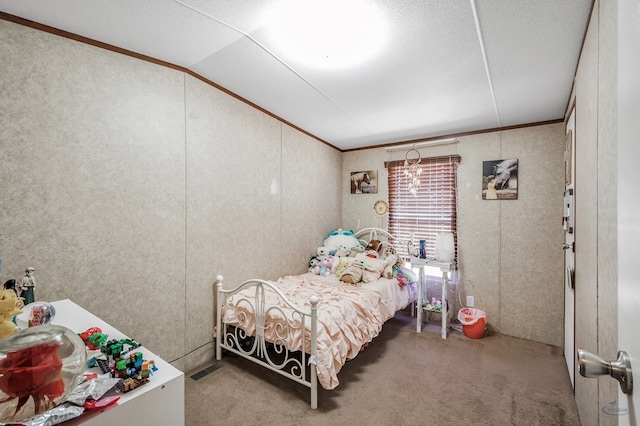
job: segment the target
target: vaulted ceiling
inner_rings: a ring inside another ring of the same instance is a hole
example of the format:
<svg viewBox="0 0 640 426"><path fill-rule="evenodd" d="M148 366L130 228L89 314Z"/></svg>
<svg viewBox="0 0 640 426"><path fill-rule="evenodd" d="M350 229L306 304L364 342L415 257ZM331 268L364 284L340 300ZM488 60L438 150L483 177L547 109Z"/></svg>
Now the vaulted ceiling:
<svg viewBox="0 0 640 426"><path fill-rule="evenodd" d="M135 0L0 0L0 11L189 69L287 122L342 150L395 143L563 119L593 0Z"/></svg>

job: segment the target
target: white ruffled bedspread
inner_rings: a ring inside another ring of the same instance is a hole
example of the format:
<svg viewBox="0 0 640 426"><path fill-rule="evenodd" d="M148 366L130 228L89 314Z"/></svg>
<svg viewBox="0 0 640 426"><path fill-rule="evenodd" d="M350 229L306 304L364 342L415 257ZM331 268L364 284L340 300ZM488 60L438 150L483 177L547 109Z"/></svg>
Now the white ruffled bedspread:
<svg viewBox="0 0 640 426"><path fill-rule="evenodd" d="M379 334L385 321L393 317L396 311L403 309L410 303L416 300L417 293L414 283L401 288L396 279L381 278L375 281L356 285L346 284L333 275L325 277L313 274L306 274L298 276L287 276L274 283L294 305L306 310L310 308L309 300L314 295L318 297L317 364L317 373L319 382L323 388L330 390L339 385L337 374L347 360L356 357L364 344L369 342ZM222 321L230 325L240 325L250 336L255 334L255 319L246 304L240 303L236 306L236 302L243 298L253 301L255 296L255 287L242 291L231 299L223 309ZM306 332L299 329L291 329L284 339L284 346L293 351L302 349L301 340L304 333L305 348L310 349L310 325L306 323ZM283 324L282 314L277 310L269 310L265 322L265 340L275 342L277 324ZM279 300L276 293L265 287L265 299L267 307L277 305L290 320L292 311L285 303Z"/></svg>

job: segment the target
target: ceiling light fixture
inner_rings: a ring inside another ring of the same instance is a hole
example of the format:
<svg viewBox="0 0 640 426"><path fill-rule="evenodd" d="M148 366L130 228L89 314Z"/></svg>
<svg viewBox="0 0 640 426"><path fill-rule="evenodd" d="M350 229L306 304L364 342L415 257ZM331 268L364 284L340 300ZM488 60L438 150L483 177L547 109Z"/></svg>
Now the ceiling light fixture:
<svg viewBox="0 0 640 426"><path fill-rule="evenodd" d="M370 0L310 0L306 1L294 0L280 0L270 11L268 30L273 44L270 48L287 63L322 69L344 69L360 65L374 58L384 50L388 38L389 26L386 18L378 6Z"/></svg>

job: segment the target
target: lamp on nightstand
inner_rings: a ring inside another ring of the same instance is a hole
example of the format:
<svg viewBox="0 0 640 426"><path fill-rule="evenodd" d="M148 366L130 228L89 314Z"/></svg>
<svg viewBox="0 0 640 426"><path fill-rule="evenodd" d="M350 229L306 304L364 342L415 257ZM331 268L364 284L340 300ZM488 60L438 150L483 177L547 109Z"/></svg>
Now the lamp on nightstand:
<svg viewBox="0 0 640 426"><path fill-rule="evenodd" d="M442 262L449 262L454 260L455 256L455 249L454 238L453 233L448 232L444 233L441 233L436 236L435 249L435 259Z"/></svg>

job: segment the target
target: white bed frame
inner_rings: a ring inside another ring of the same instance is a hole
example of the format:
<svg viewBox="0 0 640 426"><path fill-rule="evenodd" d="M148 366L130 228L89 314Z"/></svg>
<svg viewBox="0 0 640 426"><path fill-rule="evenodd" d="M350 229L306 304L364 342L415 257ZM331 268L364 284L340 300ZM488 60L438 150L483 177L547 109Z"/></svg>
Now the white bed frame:
<svg viewBox="0 0 640 426"><path fill-rule="evenodd" d="M317 409L317 399L318 381L316 367L317 345L317 310L318 298L313 295L310 299L310 310L303 309L295 305L275 286L267 281L259 279L247 280L235 288L227 290L223 289L223 276L219 275L216 280L216 359L221 361L223 349L256 363L294 381L309 387L311 392L311 409ZM241 327L246 319L238 317L240 324L235 327L229 327L222 322L222 307L232 299L235 304L246 304L255 314L255 336L250 348L246 349L241 343L249 337ZM284 346L285 337L294 329L305 329L308 324L311 331L309 347L305 347L304 339L302 339L302 349L293 353ZM286 323L278 328L278 342L267 342L264 335L266 317L273 311L278 311ZM387 231L377 228L366 228L355 233L355 237L361 242L372 239L380 239L380 234L392 242L393 238ZM279 306L267 306L265 302L265 287L274 291L278 296L293 311L288 317ZM250 288L255 290L251 299L237 295L240 291ZM273 349L280 360L276 361L269 355L269 343L273 345ZM310 368L307 375L307 363Z"/></svg>
<svg viewBox="0 0 640 426"><path fill-rule="evenodd" d="M264 280L254 279L246 281L234 289L228 290L223 289L223 278L220 274L217 278L216 335L216 359L221 361L223 348L227 350L306 386L311 389L311 409L317 409L317 377L316 366L317 344L317 309L318 299L315 295L310 298L311 310L303 310L291 303L285 295L274 285ZM236 305L247 304L255 314L255 323L256 330L252 346L247 350L240 344L248 337L242 327L244 319L239 316L240 324L236 327L227 327L221 320L222 307L227 301L233 298ZM271 342L275 351L283 361L274 361L269 353L264 335L265 325L265 319L271 311L279 311L286 323L277 329L279 342ZM311 326L310 347L305 347L305 339L301 339L303 345L300 351L301 359L291 354L282 342L291 331L299 328L304 330L307 324ZM294 311L288 317L279 306L266 306L265 299L265 287L272 289L284 303ZM255 288L253 300L240 297L235 293L248 288ZM307 376L306 364L310 365L310 372Z"/></svg>

